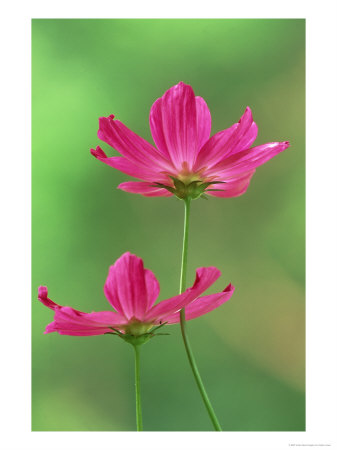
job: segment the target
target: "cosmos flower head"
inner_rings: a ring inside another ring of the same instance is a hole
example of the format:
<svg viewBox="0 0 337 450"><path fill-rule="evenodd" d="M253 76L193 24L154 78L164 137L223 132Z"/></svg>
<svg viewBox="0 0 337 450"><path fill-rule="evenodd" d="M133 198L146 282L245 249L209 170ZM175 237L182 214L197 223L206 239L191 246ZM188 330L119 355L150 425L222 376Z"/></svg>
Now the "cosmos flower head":
<svg viewBox="0 0 337 450"><path fill-rule="evenodd" d="M204 98L195 95L191 86L180 82L165 92L163 96L155 101L150 112L150 127L155 147L129 129L113 115L99 118L98 137L119 152L122 156L110 157L98 146L90 151L97 159L126 174L143 181L128 181L117 186L124 191L141 194L145 196L170 196L175 195L179 198L197 198L205 194L220 197L235 197L245 193L256 168L289 147L289 142L272 142L254 147L252 145L257 136L258 128L253 119L251 110L248 106L240 120L229 128L218 132L211 137L211 115Z"/></svg>
<svg viewBox="0 0 337 450"><path fill-rule="evenodd" d="M159 284L153 272L144 268L142 259L128 252L120 257L110 268L104 287L105 296L114 310L86 313L67 306L61 306L53 302L48 296L48 289L44 286L40 286L38 292L38 299L46 306L54 311L54 321L46 327L45 333L57 332L62 335L83 336L88 336L106 334L117 334L134 343L141 336L151 337L153 328L166 324L174 324L180 321L179 311L184 307L187 320L196 318L211 311L230 299L234 291L234 287L230 283L222 292L204 296L200 296L220 277L221 273L216 267L205 267L197 269L195 281L192 287L181 294L155 304L160 290Z"/></svg>

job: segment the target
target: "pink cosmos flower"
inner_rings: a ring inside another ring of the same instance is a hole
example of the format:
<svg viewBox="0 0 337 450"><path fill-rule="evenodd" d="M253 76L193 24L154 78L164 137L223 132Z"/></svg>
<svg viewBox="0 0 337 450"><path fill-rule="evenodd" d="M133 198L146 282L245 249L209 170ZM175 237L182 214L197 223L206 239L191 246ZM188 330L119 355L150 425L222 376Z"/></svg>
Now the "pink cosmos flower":
<svg viewBox="0 0 337 450"><path fill-rule="evenodd" d="M38 299L46 306L55 312L54 321L46 327L45 333L56 332L62 335L83 336L89 336L117 332L127 335L140 336L148 332L155 325L166 324L174 324L179 322L179 312L184 306L187 320L193 319L211 311L230 299L234 291L234 287L230 283L222 292L201 297L199 296L214 283L222 273L216 267L199 268L196 272L196 278L193 286L181 294L158 303L154 305L159 293L159 284L154 274L149 270L144 268L142 259L127 252L120 257L110 268L104 288L105 296L115 311L106 311L85 313L66 306L60 306L48 298L48 291L46 287L40 286L38 292Z"/></svg>
<svg viewBox="0 0 337 450"><path fill-rule="evenodd" d="M117 186L122 190L147 196L170 196L174 194L181 198L187 195L183 187L189 185L195 190L191 198L196 198L203 193L219 197L233 197L241 195L246 191L256 168L287 148L290 142L273 142L257 146L251 147L257 136L258 127L253 120L251 109L247 107L241 119L229 128L221 131L210 137L211 127L211 114L204 99L194 95L192 87L181 82L171 88L153 104L150 113L150 126L155 147L129 129L112 115L99 118L98 137L116 149L122 156L108 157L99 146L90 151L96 158L130 176L143 180L126 182Z"/></svg>

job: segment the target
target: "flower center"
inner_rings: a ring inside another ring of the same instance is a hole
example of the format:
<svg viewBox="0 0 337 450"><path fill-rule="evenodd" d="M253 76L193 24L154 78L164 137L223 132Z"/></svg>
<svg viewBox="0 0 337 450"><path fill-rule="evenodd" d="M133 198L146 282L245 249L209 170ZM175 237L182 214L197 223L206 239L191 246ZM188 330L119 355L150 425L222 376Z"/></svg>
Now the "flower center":
<svg viewBox="0 0 337 450"><path fill-rule="evenodd" d="M177 179L181 180L186 186L194 181L203 181L203 179L201 175L201 171L197 172L190 172L188 164L185 160L182 164L182 168L180 172L178 174Z"/></svg>
<svg viewBox="0 0 337 450"><path fill-rule="evenodd" d="M161 172L171 180L168 185L156 181L152 186L166 189L180 199L196 199L203 195L206 190L210 185L215 184L222 183L221 181L217 181L204 175L206 168L205 166L196 172L190 171L188 164L185 160L181 166L181 171L177 174L173 175L167 172Z"/></svg>

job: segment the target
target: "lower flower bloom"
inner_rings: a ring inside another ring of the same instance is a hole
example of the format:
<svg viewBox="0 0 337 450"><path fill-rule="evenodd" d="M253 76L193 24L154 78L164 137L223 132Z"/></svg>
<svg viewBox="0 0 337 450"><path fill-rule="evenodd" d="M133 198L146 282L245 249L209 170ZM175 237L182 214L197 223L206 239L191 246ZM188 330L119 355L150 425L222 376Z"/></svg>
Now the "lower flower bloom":
<svg viewBox="0 0 337 450"><path fill-rule="evenodd" d="M62 335L81 336L90 336L111 333L125 336L142 336L149 333L153 327L165 324L174 324L179 322L179 311L184 307L187 321L196 318L211 311L230 299L234 291L234 287L230 284L221 292L200 297L220 276L221 272L215 267L197 268L194 285L181 294L162 301L154 305L158 297L160 289L159 284L154 274L149 270L144 268L142 259L128 252L120 257L110 268L104 288L105 296L115 311L105 311L86 313L67 306L60 306L49 299L47 287L40 286L38 292L38 299L46 306L55 312L54 321L46 327L45 333L57 332Z"/></svg>

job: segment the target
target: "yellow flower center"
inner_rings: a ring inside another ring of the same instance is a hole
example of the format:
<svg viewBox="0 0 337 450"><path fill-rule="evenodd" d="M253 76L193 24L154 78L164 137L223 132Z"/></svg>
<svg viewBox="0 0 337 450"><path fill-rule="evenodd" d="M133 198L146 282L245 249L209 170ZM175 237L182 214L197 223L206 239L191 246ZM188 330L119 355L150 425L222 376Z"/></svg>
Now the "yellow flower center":
<svg viewBox="0 0 337 450"><path fill-rule="evenodd" d="M182 164L182 169L179 173L177 177L180 181L182 181L186 186L194 181L203 181L202 174L201 176L201 171L197 172L190 172L188 164L185 160Z"/></svg>

